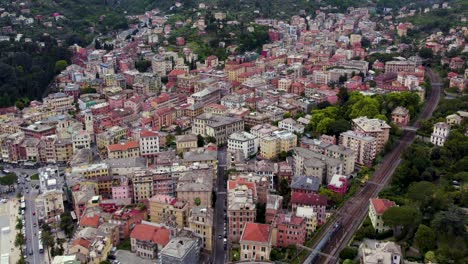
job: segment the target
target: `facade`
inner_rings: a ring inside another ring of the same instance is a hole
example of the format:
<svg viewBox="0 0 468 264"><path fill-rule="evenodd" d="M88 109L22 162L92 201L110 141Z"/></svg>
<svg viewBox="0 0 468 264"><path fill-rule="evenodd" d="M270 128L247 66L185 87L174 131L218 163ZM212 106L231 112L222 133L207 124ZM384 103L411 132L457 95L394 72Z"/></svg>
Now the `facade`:
<svg viewBox="0 0 468 264"><path fill-rule="evenodd" d="M384 121L379 119L369 119L366 117L360 117L352 120L353 130L358 133L361 133L367 136L371 136L377 139L377 148L376 150L378 154L383 150L389 138L390 130L391 127Z"/></svg>
<svg viewBox="0 0 468 264"><path fill-rule="evenodd" d="M268 159L273 159L277 157L282 151L287 152L294 148L297 144L297 137L295 134L288 131L275 131L269 136L264 137L260 139L260 153L263 158Z"/></svg>
<svg viewBox="0 0 468 264"><path fill-rule="evenodd" d="M318 182L324 182L329 183L334 174L343 174L343 164L340 160L328 157L322 154L314 152L310 150L298 147L293 148L293 167L294 175L303 175L307 176L316 177L321 181Z"/></svg>
<svg viewBox="0 0 468 264"><path fill-rule="evenodd" d="M197 136L193 134L185 134L187 135L182 135L176 136L176 149L177 153L181 153L189 151L197 148L198 147L197 142Z"/></svg>
<svg viewBox="0 0 468 264"><path fill-rule="evenodd" d="M185 175L179 177L176 191L177 193L177 199L186 203L187 203L189 208L192 208L199 205L207 207L212 207L212 193L213 179L210 174L205 171L196 172L196 171L186 173Z"/></svg>
<svg viewBox="0 0 468 264"><path fill-rule="evenodd" d="M347 191L348 183L347 177L343 175L335 174L332 178L332 179L328 185L327 188L332 191L339 194L339 195L343 196L345 195Z"/></svg>
<svg viewBox="0 0 468 264"><path fill-rule="evenodd" d="M378 232L383 232L387 230L390 230L390 227L384 225L384 223L382 219L382 216L387 209L391 207L396 206L395 202L385 199L372 199L370 200L369 211L369 217L375 230Z"/></svg>
<svg viewBox="0 0 468 264"><path fill-rule="evenodd" d="M107 146L107 150L108 158L111 159L125 158L138 157L140 156L140 146L138 141L126 141L128 142L114 144Z"/></svg>
<svg viewBox="0 0 468 264"><path fill-rule="evenodd" d="M212 251L213 243L213 209L202 206L197 206L199 207L194 207L190 210L189 217L188 221L189 227L192 230L201 237L201 244L202 248L208 251Z"/></svg>
<svg viewBox="0 0 468 264"><path fill-rule="evenodd" d="M144 130L140 132L139 145L139 149L142 157L152 157L158 154L160 150L160 141L159 134L155 132L147 130Z"/></svg>
<svg viewBox="0 0 468 264"><path fill-rule="evenodd" d="M140 224L137 224L130 234L131 247L131 251L134 252L138 256L149 259L154 259L158 257L158 252L165 246L169 243L170 239L170 231L167 229L153 225L150 223L144 222Z"/></svg>
<svg viewBox="0 0 468 264"><path fill-rule="evenodd" d="M149 202L150 206L150 218L151 222L156 223L166 223L170 225L176 225L180 228L186 227L188 218L188 207L186 203L179 201L175 198L167 195L157 194L151 198Z"/></svg>
<svg viewBox="0 0 468 264"><path fill-rule="evenodd" d="M278 127L281 129L287 130L288 131L297 133L301 134L304 133L304 125L303 125L291 118L287 118L278 122Z"/></svg>
<svg viewBox="0 0 468 264"><path fill-rule="evenodd" d="M403 107L397 107L392 111L391 118L393 123L400 127L403 127L408 125L410 120L410 115L408 109L407 109Z"/></svg>
<svg viewBox="0 0 468 264"><path fill-rule="evenodd" d="M241 237L246 223L252 223L255 221L256 213L256 187L255 183L248 182L243 178L239 177L236 181L230 180L228 182L227 211L228 223L228 240L234 242L238 242Z"/></svg>
<svg viewBox="0 0 468 264"><path fill-rule="evenodd" d="M395 73L402 72L415 72L416 66L417 66L415 62L413 61L389 61L385 63L385 73L389 73L391 72Z"/></svg>
<svg viewBox="0 0 468 264"><path fill-rule="evenodd" d="M269 224L272 223L277 214L281 211L283 203L283 197L279 195L269 194L267 194L267 199L265 217L265 223Z"/></svg>
<svg viewBox="0 0 468 264"><path fill-rule="evenodd" d="M46 222L54 220L56 216L60 216L64 211L63 196L63 192L60 190L49 190L44 192L36 197L35 202L36 207L37 217L39 221L46 221Z"/></svg>
<svg viewBox="0 0 468 264"><path fill-rule="evenodd" d="M367 136L350 130L340 134L340 145L349 148L354 151L355 155L355 163L362 166L371 166L377 155L377 139L371 136Z"/></svg>
<svg viewBox="0 0 468 264"><path fill-rule="evenodd" d="M286 214L278 214L274 221L273 225L276 230L276 247L288 247L289 245L304 244L306 237L306 221L303 217L299 217L290 213Z"/></svg>
<svg viewBox="0 0 468 264"><path fill-rule="evenodd" d="M236 132L244 131L244 123L242 119L236 117L232 117L216 115L207 114L203 114L198 116L193 119L192 133L196 135L200 134L205 137L210 136L215 138L217 144L222 144L227 143L227 140L230 135Z"/></svg>
<svg viewBox="0 0 468 264"><path fill-rule="evenodd" d="M364 239L364 241L360 244L359 249L359 253L360 263L367 264L378 264L382 263L389 264L394 264L407 263L402 258L402 251L400 246L394 242L387 241L387 242L378 241L374 240Z"/></svg>
<svg viewBox="0 0 468 264"><path fill-rule="evenodd" d="M251 223L246 223L243 230L242 235L239 242L240 244L240 261L265 261L269 260L271 250L272 242L272 234L270 225L265 224Z"/></svg>
<svg viewBox="0 0 468 264"><path fill-rule="evenodd" d="M298 207L302 207L313 208L316 214L317 218L317 225L319 226L325 223L326 219L326 215L327 197L322 195L316 194L293 193L291 196L291 200L292 210L296 211Z"/></svg>
<svg viewBox="0 0 468 264"><path fill-rule="evenodd" d="M311 238L317 227L317 214L315 213L313 208L307 207L299 207L297 208L296 209L296 216L304 218L306 222L306 236L307 238Z"/></svg>
<svg viewBox="0 0 468 264"><path fill-rule="evenodd" d="M238 132L237 132L230 135L227 141L228 145L228 150L236 151L237 150L241 151L244 157L244 159L248 159L249 157L253 156L257 153L259 145L259 139L253 135L247 132L242 131Z"/></svg>
<svg viewBox="0 0 468 264"><path fill-rule="evenodd" d="M441 122L437 122L439 123L434 124L433 132L430 139L431 143L437 146L443 146L448 137L448 136L450 132L450 127L447 123Z"/></svg>
<svg viewBox="0 0 468 264"><path fill-rule="evenodd" d="M74 154L78 149L87 148L89 149L91 146L91 142L92 140L90 134L86 131L80 131L73 133L72 137L73 149Z"/></svg>

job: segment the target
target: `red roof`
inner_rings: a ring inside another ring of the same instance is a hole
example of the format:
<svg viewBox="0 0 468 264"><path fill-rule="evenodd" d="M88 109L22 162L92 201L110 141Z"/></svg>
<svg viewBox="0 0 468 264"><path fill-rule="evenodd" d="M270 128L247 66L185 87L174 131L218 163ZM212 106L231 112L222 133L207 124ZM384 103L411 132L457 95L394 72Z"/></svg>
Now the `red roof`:
<svg viewBox="0 0 468 264"><path fill-rule="evenodd" d="M291 200L292 204L312 205L319 206L326 206L327 204L327 197L323 195L315 194L310 194L294 192L291 196Z"/></svg>
<svg viewBox="0 0 468 264"><path fill-rule="evenodd" d="M152 131L146 130L142 130L140 133L140 137L143 138L150 137L154 137L158 136L158 133Z"/></svg>
<svg viewBox="0 0 468 264"><path fill-rule="evenodd" d="M184 75L186 72L183 70L179 69L175 69L171 71L168 76L173 77L173 76Z"/></svg>
<svg viewBox="0 0 468 264"><path fill-rule="evenodd" d="M138 148L139 146L139 145L138 141L129 141L124 143L118 144L113 144L108 146L108 151L112 152L113 151L126 151L129 149Z"/></svg>
<svg viewBox="0 0 468 264"><path fill-rule="evenodd" d="M88 248L90 246L91 242L85 239L81 238L77 239L72 242L73 247L75 245L79 245L85 248Z"/></svg>
<svg viewBox="0 0 468 264"><path fill-rule="evenodd" d="M253 194L255 198L256 194L256 187L255 183L247 181L245 178L240 178L240 177L235 180L229 180L228 183L228 190L234 189L239 185L243 185L247 186L247 188L252 190L252 194Z"/></svg>
<svg viewBox="0 0 468 264"><path fill-rule="evenodd" d="M265 224L253 223L246 223L242 234L241 241L253 241L262 243L266 243L269 242L270 236L270 225Z"/></svg>
<svg viewBox="0 0 468 264"><path fill-rule="evenodd" d="M375 210L378 215L380 215L384 213L387 209L391 207L396 206L395 202L391 201L387 199L379 199L375 198L377 199L371 199L371 203Z"/></svg>
<svg viewBox="0 0 468 264"><path fill-rule="evenodd" d="M144 224L137 224L133 230L132 231L130 237L141 241L151 241L156 244L164 246L169 242L170 238L170 231L166 229L163 227L158 227L150 225Z"/></svg>
<svg viewBox="0 0 468 264"><path fill-rule="evenodd" d="M80 220L80 225L82 226L93 227L97 228L99 224L99 215L95 213L91 215L93 216L83 215Z"/></svg>

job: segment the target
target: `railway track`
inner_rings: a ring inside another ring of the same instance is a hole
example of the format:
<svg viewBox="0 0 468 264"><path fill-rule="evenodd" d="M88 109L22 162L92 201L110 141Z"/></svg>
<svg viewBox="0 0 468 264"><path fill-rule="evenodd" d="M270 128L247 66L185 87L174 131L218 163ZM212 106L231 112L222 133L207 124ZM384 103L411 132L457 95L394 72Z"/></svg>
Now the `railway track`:
<svg viewBox="0 0 468 264"><path fill-rule="evenodd" d="M324 227L326 229L321 234L320 238L315 241L311 246L314 250L320 244L323 239L328 239L323 248L320 248L320 252L315 252L318 258L312 257L314 252L311 253L304 263L308 264L313 263L337 263L339 259L338 256L340 252L350 241L355 231L359 226L366 215L368 210L369 199L377 196L384 186L389 182L394 171L399 164L402 153L413 141L416 135L416 131L405 131L395 148L390 153L385 156L375 172L372 181L368 182L336 212L336 216ZM418 119L415 123L416 128L420 128L420 121L427 119L431 116L437 105L440 98L441 90L441 84L437 75L433 73L428 67L427 71L432 83L432 92L426 101L425 106ZM341 225L339 229L335 230L337 224ZM330 237L326 235L332 232L334 234Z"/></svg>

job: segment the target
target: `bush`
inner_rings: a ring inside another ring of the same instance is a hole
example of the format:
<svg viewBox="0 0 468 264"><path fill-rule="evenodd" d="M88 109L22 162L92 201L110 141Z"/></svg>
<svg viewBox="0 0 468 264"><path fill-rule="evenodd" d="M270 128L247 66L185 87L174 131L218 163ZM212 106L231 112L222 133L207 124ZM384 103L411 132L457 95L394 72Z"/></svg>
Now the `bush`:
<svg viewBox="0 0 468 264"><path fill-rule="evenodd" d="M122 241L121 242L117 247L117 249L122 250L132 251L131 250L131 243L129 238L127 239L126 239Z"/></svg>
<svg viewBox="0 0 468 264"><path fill-rule="evenodd" d="M30 177L31 180L39 180L39 176L37 173L32 175Z"/></svg>
<svg viewBox="0 0 468 264"><path fill-rule="evenodd" d="M375 238L379 240L383 240L389 238L393 236L393 230L388 230L380 233L376 233Z"/></svg>
<svg viewBox="0 0 468 264"><path fill-rule="evenodd" d="M349 259L353 260L357 255L358 253L358 249L355 247L348 247L350 246L346 247L341 251L339 255L341 260Z"/></svg>

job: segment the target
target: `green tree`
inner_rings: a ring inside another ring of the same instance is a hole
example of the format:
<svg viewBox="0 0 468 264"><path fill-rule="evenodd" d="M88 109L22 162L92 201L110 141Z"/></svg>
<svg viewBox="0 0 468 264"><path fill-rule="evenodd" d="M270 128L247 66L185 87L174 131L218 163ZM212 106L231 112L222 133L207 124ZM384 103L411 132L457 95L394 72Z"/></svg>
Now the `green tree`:
<svg viewBox="0 0 468 264"><path fill-rule="evenodd" d="M174 145L175 145L175 136L171 134L169 134L166 138L166 145L168 148Z"/></svg>
<svg viewBox="0 0 468 264"><path fill-rule="evenodd" d="M436 256L434 252L435 251L427 251L424 256L424 262L427 263L436 263L437 259L436 261Z"/></svg>
<svg viewBox="0 0 468 264"><path fill-rule="evenodd" d="M197 196L194 200L195 205L198 206L201 204L201 199L198 197Z"/></svg>
<svg viewBox="0 0 468 264"><path fill-rule="evenodd" d="M0 185L8 186L10 190L12 190L11 189L17 181L18 179L17 175L14 173L9 173L2 177L0 177Z"/></svg>
<svg viewBox="0 0 468 264"><path fill-rule="evenodd" d="M408 189L407 195L416 205L421 206L425 206L431 199L435 192L435 185L429 182L425 181L420 181L422 182L412 183Z"/></svg>
<svg viewBox="0 0 468 264"><path fill-rule="evenodd" d="M60 60L56 61L54 70L55 70L56 73L58 73L64 70L68 65L67 61L65 60Z"/></svg>
<svg viewBox="0 0 468 264"><path fill-rule="evenodd" d="M54 237L52 235L49 231L44 230L42 231L41 240L46 251L48 256L49 262L51 259L50 250L54 247L55 243Z"/></svg>
<svg viewBox="0 0 468 264"><path fill-rule="evenodd" d="M18 232L15 238L15 242L14 243L15 247L18 247L19 248L25 244L25 242L26 242L24 237L22 233Z"/></svg>
<svg viewBox="0 0 468 264"><path fill-rule="evenodd" d="M466 219L464 214L462 210L456 206L452 206L446 211L442 211L436 214L431 222L431 226L433 230L437 230L438 235L447 235L451 237L462 236L466 234L466 229L465 231L464 224Z"/></svg>
<svg viewBox="0 0 468 264"><path fill-rule="evenodd" d="M279 184L278 194L282 196L283 196L283 206L289 204L289 200L291 193L291 189L289 185L288 181L286 178L282 178Z"/></svg>
<svg viewBox="0 0 468 264"><path fill-rule="evenodd" d="M15 103L15 105L18 109L23 110L25 106L23 102L21 100L17 100Z"/></svg>
<svg viewBox="0 0 468 264"><path fill-rule="evenodd" d="M15 227L17 231L18 230L21 230L23 228L23 224L21 219L19 218L17 218L17 222Z"/></svg>
<svg viewBox="0 0 468 264"><path fill-rule="evenodd" d="M420 49L418 53L421 58L425 59L429 59L433 58L433 53L432 49L424 47Z"/></svg>
<svg viewBox="0 0 468 264"><path fill-rule="evenodd" d="M418 228L415 234L414 241L416 245L421 251L423 253L436 248L437 245L435 232L429 227L421 224Z"/></svg>
<svg viewBox="0 0 468 264"><path fill-rule="evenodd" d="M74 227L73 220L71 215L70 212L65 212L61 214L60 219L59 227L64 231L65 235L69 238L71 238L73 233Z"/></svg>
<svg viewBox="0 0 468 264"><path fill-rule="evenodd" d="M419 223L420 217L419 211L415 208L410 206L403 206L399 207L395 206L390 208L385 211L382 217L384 224L393 227L394 231L394 234L398 234L398 227L408 228L418 223Z"/></svg>
<svg viewBox="0 0 468 264"><path fill-rule="evenodd" d="M289 118L291 117L291 113L289 112L285 112L283 115L283 117L284 119Z"/></svg>
<svg viewBox="0 0 468 264"><path fill-rule="evenodd" d="M282 161L286 160L286 159L288 155L289 154L285 151L283 151L279 153L278 158L278 159Z"/></svg>
<svg viewBox="0 0 468 264"><path fill-rule="evenodd" d="M212 143L216 144L216 138L212 136L207 136L205 139L205 141L208 145L208 143Z"/></svg>
<svg viewBox="0 0 468 264"><path fill-rule="evenodd" d="M199 134L197 136L197 146L199 147L203 147L205 145L205 141L204 137Z"/></svg>
<svg viewBox="0 0 468 264"><path fill-rule="evenodd" d="M339 255L341 260L349 259L353 260L357 255L358 251L356 247L348 247L350 246L346 247L341 251Z"/></svg>

